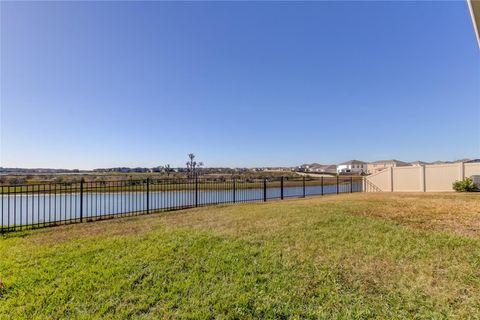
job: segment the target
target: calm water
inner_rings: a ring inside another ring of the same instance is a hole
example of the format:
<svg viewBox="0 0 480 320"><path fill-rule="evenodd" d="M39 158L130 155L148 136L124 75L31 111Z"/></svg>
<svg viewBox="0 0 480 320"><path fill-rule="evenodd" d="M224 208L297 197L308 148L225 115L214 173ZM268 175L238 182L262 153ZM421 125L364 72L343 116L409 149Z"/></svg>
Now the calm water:
<svg viewBox="0 0 480 320"><path fill-rule="evenodd" d="M0 197L0 226L27 225L46 222L56 222L80 218L80 194L76 193L51 195L47 194L11 195L4 195ZM147 192L130 192L108 193L83 193L83 217L87 219L91 217L143 211L147 211ZM202 205L233 202L235 197L235 202L258 201L263 201L263 188L256 189L237 189L234 195L233 190L198 190L197 205ZM195 206L195 190L187 191L151 191L148 200L148 206L150 210L163 209L170 209ZM303 187L284 187L284 197L301 197L303 193ZM320 195L322 191L322 186L306 186L305 195ZM267 188L267 199L280 198L281 188ZM336 193L336 185L328 185L323 187L323 194L329 194ZM362 182L353 182L353 192L362 191ZM350 192L350 183L339 186L339 192Z"/></svg>

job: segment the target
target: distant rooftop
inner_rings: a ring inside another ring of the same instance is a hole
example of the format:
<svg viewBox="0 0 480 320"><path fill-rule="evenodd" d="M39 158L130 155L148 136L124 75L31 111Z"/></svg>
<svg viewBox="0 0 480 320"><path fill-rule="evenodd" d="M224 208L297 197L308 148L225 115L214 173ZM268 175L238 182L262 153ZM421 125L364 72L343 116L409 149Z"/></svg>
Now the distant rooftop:
<svg viewBox="0 0 480 320"><path fill-rule="evenodd" d="M431 163L427 162L418 160L417 161L413 161L409 163L412 165L426 165Z"/></svg>
<svg viewBox="0 0 480 320"><path fill-rule="evenodd" d="M365 164L367 163L359 160L352 160L338 164L341 165L345 165L360 164Z"/></svg>
<svg viewBox="0 0 480 320"><path fill-rule="evenodd" d="M480 48L480 1L476 0L467 0L471 16L474 29L477 38L477 42Z"/></svg>
<svg viewBox="0 0 480 320"><path fill-rule="evenodd" d="M473 159L471 160L465 161L463 162L470 163L475 163L480 162L480 159Z"/></svg>
<svg viewBox="0 0 480 320"><path fill-rule="evenodd" d="M409 164L406 162L394 159L390 159L388 160L378 160L370 163L373 164L378 164L391 163L393 162L403 164Z"/></svg>

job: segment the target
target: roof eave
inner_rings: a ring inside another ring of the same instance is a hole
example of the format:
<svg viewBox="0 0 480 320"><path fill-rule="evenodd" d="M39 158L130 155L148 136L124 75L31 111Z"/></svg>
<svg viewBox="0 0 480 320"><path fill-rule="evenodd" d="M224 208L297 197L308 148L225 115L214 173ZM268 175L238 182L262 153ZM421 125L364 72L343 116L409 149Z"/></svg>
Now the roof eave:
<svg viewBox="0 0 480 320"><path fill-rule="evenodd" d="M477 39L477 43L480 49L480 0L467 0L468 5L474 28L475 34Z"/></svg>

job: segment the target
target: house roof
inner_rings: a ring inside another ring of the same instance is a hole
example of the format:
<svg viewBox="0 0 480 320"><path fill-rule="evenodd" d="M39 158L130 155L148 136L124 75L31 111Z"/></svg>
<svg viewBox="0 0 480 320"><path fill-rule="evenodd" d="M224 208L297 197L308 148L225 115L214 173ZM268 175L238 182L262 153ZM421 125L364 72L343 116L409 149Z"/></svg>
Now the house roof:
<svg viewBox="0 0 480 320"><path fill-rule="evenodd" d="M480 1L476 0L467 0L473 24L474 29L477 39L477 43L480 49Z"/></svg>
<svg viewBox="0 0 480 320"><path fill-rule="evenodd" d="M306 163L304 164L303 164L299 167L304 167L302 168L309 167L313 167L321 165L317 163L312 163L310 164Z"/></svg>
<svg viewBox="0 0 480 320"><path fill-rule="evenodd" d="M409 163L405 162L399 160L393 159L389 159L391 160L378 160L370 163L373 164L380 164L393 163L402 164L409 165L407 164Z"/></svg>
<svg viewBox="0 0 480 320"><path fill-rule="evenodd" d="M335 167L336 169L336 165L329 164L325 164L314 163L310 164L305 164L301 166L304 167L308 166L310 168L327 169L331 167Z"/></svg>
<svg viewBox="0 0 480 320"><path fill-rule="evenodd" d="M360 164L365 164L367 163L359 160L352 160L338 164L341 165L345 165Z"/></svg>
<svg viewBox="0 0 480 320"><path fill-rule="evenodd" d="M473 160L468 158L463 158L465 159L461 159L450 161L437 161L430 163L433 164L450 164L462 162L476 162L475 160L479 160L477 159L473 159Z"/></svg>
<svg viewBox="0 0 480 320"><path fill-rule="evenodd" d="M467 163L475 163L480 162L480 159L471 159L473 160L464 161Z"/></svg>
<svg viewBox="0 0 480 320"><path fill-rule="evenodd" d="M419 161L414 161L409 163L412 165L416 165L415 164L421 165L425 165L430 164L430 163L418 160Z"/></svg>

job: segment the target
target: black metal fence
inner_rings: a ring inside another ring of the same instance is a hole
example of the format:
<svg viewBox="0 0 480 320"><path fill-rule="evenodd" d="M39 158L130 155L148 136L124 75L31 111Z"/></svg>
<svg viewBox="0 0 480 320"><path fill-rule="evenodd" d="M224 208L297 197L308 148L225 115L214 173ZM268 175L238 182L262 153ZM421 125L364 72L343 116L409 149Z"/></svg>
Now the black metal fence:
<svg viewBox="0 0 480 320"><path fill-rule="evenodd" d="M336 176L338 177L324 177L319 179L305 178L247 179L154 179L97 182L57 183L8 186L0 186L0 232L4 232L91 221L124 216L129 216L218 204L269 200L318 195L360 192L364 189L362 177Z"/></svg>

